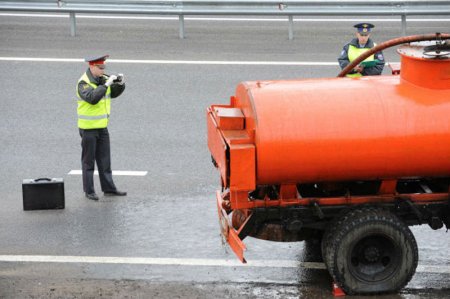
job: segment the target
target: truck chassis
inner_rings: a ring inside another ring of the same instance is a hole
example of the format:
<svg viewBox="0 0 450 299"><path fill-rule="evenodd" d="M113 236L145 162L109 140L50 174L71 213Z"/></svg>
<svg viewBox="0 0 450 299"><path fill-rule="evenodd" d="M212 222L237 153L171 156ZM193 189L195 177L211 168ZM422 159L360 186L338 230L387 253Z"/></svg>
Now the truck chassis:
<svg viewBox="0 0 450 299"><path fill-rule="evenodd" d="M450 226L450 209L449 192L440 192L448 189L450 179L434 180L415 179L333 184L332 186L317 184L299 185L259 186L245 198L232 195L228 190L217 192L217 203L222 234L240 260L245 263L244 252L246 248L243 240L248 236L275 241L285 241L320 240L323 260L331 276L347 294L378 293L397 291L405 286L413 276L418 262L418 251L416 241L408 226L427 224L434 230Z"/></svg>

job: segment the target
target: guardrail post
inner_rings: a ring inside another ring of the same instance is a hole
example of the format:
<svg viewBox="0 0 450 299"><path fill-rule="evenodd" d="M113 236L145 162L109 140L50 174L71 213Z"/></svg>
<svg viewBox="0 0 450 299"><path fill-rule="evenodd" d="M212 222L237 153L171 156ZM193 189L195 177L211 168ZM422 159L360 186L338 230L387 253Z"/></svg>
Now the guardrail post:
<svg viewBox="0 0 450 299"><path fill-rule="evenodd" d="M402 15L401 17L402 29L402 36L406 36L406 15Z"/></svg>
<svg viewBox="0 0 450 299"><path fill-rule="evenodd" d="M180 39L184 39L185 38L184 25L184 15L179 15L179 37Z"/></svg>
<svg viewBox="0 0 450 299"><path fill-rule="evenodd" d="M288 17L289 23L288 27L289 33L289 40L293 40L293 15L289 15Z"/></svg>
<svg viewBox="0 0 450 299"><path fill-rule="evenodd" d="M70 17L71 29L70 27L71 32L71 36L74 37L76 34L76 19L75 14L74 12L70 12Z"/></svg>

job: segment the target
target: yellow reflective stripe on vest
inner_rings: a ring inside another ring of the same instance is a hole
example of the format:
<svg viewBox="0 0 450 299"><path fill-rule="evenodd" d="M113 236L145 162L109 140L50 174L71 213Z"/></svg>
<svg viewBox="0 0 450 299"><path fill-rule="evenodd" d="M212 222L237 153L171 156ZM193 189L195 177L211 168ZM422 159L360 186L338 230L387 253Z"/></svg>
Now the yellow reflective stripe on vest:
<svg viewBox="0 0 450 299"><path fill-rule="evenodd" d="M97 104L93 105L83 100L80 96L78 90L78 85L80 81L84 81L93 88L97 88L97 85L89 80L89 78L86 73L79 79L77 86L78 107L77 111L78 113L78 127L82 129L87 129L106 128L108 124L109 114L110 114L111 96L111 89L109 86L105 95Z"/></svg>
<svg viewBox="0 0 450 299"><path fill-rule="evenodd" d="M360 73L355 73L351 74L347 74L346 77L354 78L358 77L362 77L362 74Z"/></svg>
<svg viewBox="0 0 450 299"><path fill-rule="evenodd" d="M371 49L372 48L358 48L353 45L349 45L348 52L348 56L350 63L356 59L358 57L365 52ZM355 77L359 77L363 76L359 73L354 73L356 74L348 74L345 76L354 78ZM374 57L373 53L372 55L365 59L364 61L371 61L375 60Z"/></svg>

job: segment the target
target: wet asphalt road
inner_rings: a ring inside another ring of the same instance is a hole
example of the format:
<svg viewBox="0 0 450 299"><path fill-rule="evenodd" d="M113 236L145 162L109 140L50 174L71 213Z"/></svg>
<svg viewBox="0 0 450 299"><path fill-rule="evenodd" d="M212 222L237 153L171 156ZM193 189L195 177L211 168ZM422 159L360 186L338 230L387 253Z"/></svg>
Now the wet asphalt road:
<svg viewBox="0 0 450 299"><path fill-rule="evenodd" d="M209 104L227 103L238 82L245 80L332 77L338 73L338 66L302 66L155 64L109 63L108 72L122 72L126 75L127 88L123 96L114 101L110 129L112 148L112 165L114 170L149 171L145 177L115 176L116 185L130 194L124 198L102 198L98 203L83 198L80 176L68 175L69 170L80 169L80 141L76 126L75 83L86 67L82 62L0 61L2 92L0 96L0 182L0 255L122 257L165 258L196 261L195 265L126 264L64 262L0 262L0 298L89 298L106 297L151 298L331 298L330 278L326 270L277 265L276 261L321 262L316 246L309 247L302 243L275 243L246 238L248 267L237 265L233 254L221 244L213 194L218 187L219 175L212 166L206 144L205 111ZM287 24L283 22L186 21L186 39L178 40L177 21L78 19L78 36L70 38L68 19L0 16L0 57L81 58L96 53L109 53L112 59L222 61L294 61L335 62L343 43L351 38L351 25L355 22L295 22L295 40L287 41ZM435 231L423 226L413 228L419 247L420 258L418 271L406 288L398 295L380 296L376 298L450 298L450 236L443 230ZM66 208L62 210L26 212L22 210L21 182L24 178L61 177L65 182ZM448 32L450 22L417 22L408 24L408 33ZM380 42L400 35L400 23L378 22L374 38ZM225 261L225 265L198 265L203 260ZM388 61L399 61L394 51L385 51ZM266 266L252 266L251 262L273 261Z"/></svg>

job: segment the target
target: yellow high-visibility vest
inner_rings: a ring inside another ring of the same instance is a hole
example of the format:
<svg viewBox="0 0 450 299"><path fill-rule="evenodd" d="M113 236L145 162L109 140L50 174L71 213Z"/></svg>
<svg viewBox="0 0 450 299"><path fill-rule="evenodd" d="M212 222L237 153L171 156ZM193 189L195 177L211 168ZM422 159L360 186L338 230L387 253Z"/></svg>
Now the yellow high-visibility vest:
<svg viewBox="0 0 450 299"><path fill-rule="evenodd" d="M350 63L363 53L371 49L372 48L358 48L353 45L349 45L348 52L348 56ZM359 77L363 76L359 73L354 73L356 74L348 74L345 76L350 77ZM373 61L374 59L374 55L372 55L367 58L363 61Z"/></svg>
<svg viewBox="0 0 450 299"><path fill-rule="evenodd" d="M86 82L90 86L95 89L98 85L90 81L86 73L84 73L78 81L77 88L78 106L77 110L78 116L78 127L81 129L91 129L106 128L108 124L109 114L110 116L111 100L111 89L112 88L108 87L104 97L100 100L97 104L93 105L83 100L80 96L78 89L78 84L82 81Z"/></svg>

